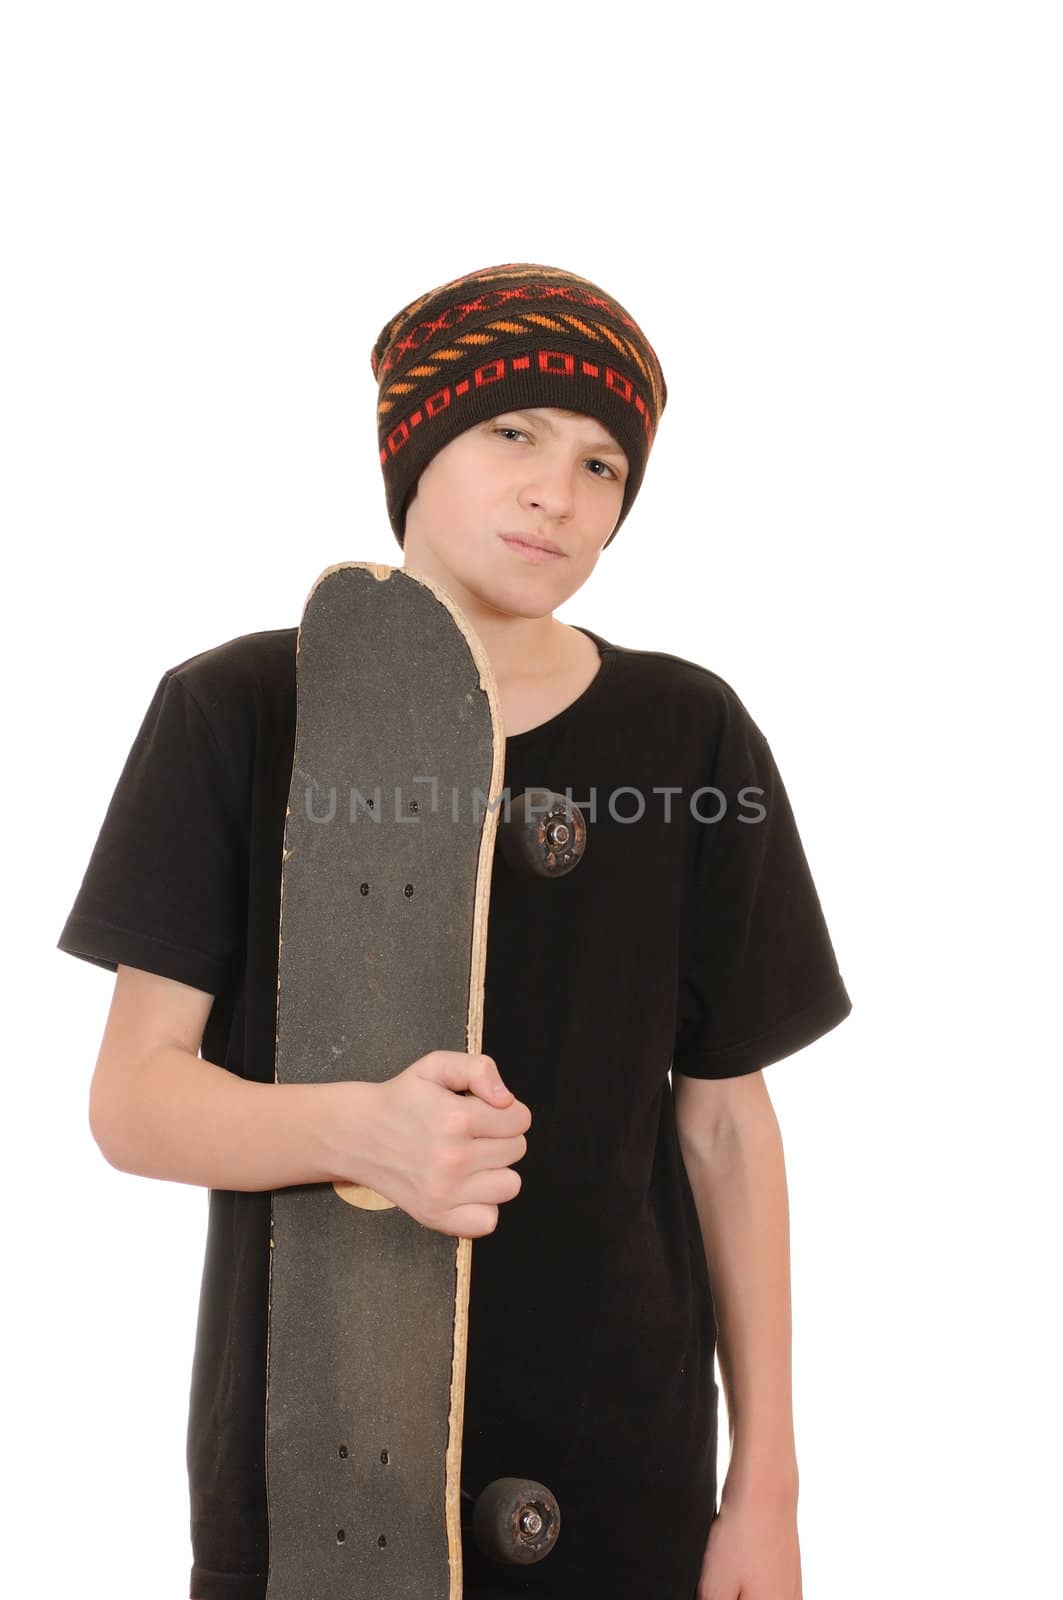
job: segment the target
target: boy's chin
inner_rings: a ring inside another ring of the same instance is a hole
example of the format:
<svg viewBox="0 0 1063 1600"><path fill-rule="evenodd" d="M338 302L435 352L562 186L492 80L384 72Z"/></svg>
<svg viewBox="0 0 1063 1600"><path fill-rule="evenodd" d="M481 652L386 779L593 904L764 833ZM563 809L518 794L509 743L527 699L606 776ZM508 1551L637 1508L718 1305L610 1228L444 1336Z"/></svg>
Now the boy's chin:
<svg viewBox="0 0 1063 1600"><path fill-rule="evenodd" d="M559 588L556 580L552 583L542 580L535 582L522 575L515 575L504 572L486 572L482 569L461 575L463 586L483 604L499 612L528 619L548 618L568 597L569 590Z"/></svg>

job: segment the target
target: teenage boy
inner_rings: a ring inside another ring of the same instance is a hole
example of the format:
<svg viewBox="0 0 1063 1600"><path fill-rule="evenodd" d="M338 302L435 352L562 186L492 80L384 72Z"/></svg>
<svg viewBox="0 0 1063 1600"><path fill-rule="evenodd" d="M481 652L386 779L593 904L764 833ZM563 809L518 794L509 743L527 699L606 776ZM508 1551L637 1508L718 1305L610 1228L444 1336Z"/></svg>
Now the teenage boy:
<svg viewBox="0 0 1063 1600"><path fill-rule="evenodd" d="M705 666L662 652L624 647L553 615L586 582L635 500L668 393L656 354L626 310L590 280L541 264L509 263L454 279L405 306L382 330L372 354L388 515L407 570L443 585L485 644L500 690L509 796L537 786L569 794L588 820L587 853L573 873L536 886L495 860L491 889L482 1056L433 1050L385 1084L277 1085L274 1075L280 862L294 742L296 628L243 635L165 671L129 754L59 946L118 975L91 1090L91 1128L109 1162L126 1171L209 1188L209 1220L188 1426L194 1600L264 1600L269 1567L264 1448L270 1190L294 1184L357 1180L382 1193L430 1228L474 1238L462 1477L470 1492L514 1472L546 1482L560 1499L563 1529L552 1554L533 1568L502 1569L464 1548L464 1594L666 1600L800 1600L796 1465L792 1418L788 1219L782 1143L761 1070L822 1036L851 1009L785 790L768 744L733 688ZM717 1348L730 1419L730 1462L716 1509Z"/></svg>

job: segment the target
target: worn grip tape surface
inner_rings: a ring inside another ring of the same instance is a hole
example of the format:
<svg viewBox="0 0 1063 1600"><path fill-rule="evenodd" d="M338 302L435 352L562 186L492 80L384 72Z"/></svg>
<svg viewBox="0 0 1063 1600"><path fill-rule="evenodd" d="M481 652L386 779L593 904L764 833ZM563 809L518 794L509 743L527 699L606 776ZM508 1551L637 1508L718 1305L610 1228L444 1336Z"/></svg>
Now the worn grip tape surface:
<svg viewBox="0 0 1063 1600"><path fill-rule="evenodd" d="M277 1082L386 1081L432 1049L480 1051L490 876L505 750L497 693L483 646L442 590L397 568L346 562L321 574L307 601L298 635L296 736L282 868L276 1057ZM428 1228L368 1191L322 1184L279 1189L272 1194L266 1424L266 1467L270 1541L268 1600L458 1600L461 1594L460 1454L471 1243ZM375 800L376 822L356 796Z"/></svg>

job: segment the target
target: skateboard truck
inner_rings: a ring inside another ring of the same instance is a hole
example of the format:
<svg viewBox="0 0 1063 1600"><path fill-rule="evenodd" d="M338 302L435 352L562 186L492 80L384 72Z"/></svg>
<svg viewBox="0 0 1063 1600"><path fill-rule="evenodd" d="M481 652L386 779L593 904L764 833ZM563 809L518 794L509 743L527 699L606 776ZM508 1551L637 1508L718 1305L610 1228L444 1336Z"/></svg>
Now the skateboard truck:
<svg viewBox="0 0 1063 1600"><path fill-rule="evenodd" d="M491 1482L477 1498L462 1490L462 1500L472 1505L471 1526L476 1545L486 1559L510 1565L530 1565L543 1559L554 1548L560 1528L560 1511L555 1497L540 1483L522 1478L501 1478Z"/></svg>
<svg viewBox="0 0 1063 1600"><path fill-rule="evenodd" d="M565 796L541 788L526 790L511 803L508 821L499 828L499 844L505 858L518 872L554 879L568 873L579 863L585 853L587 833L585 820L578 806Z"/></svg>

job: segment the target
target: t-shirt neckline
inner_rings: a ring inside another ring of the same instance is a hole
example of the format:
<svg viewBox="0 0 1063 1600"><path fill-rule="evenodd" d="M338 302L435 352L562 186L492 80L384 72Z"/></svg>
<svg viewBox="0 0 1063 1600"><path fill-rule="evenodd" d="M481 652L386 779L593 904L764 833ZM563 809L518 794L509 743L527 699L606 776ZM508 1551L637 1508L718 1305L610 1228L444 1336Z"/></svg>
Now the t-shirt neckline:
<svg viewBox="0 0 1063 1600"><path fill-rule="evenodd" d="M600 651L600 665L595 676L582 692L567 706L545 721L518 734L507 736L505 742L507 751L515 747L519 748L541 737L553 734L569 719L583 710L588 702L600 689L603 680L612 664L615 652L611 644L588 628L572 624L579 631L591 639Z"/></svg>

